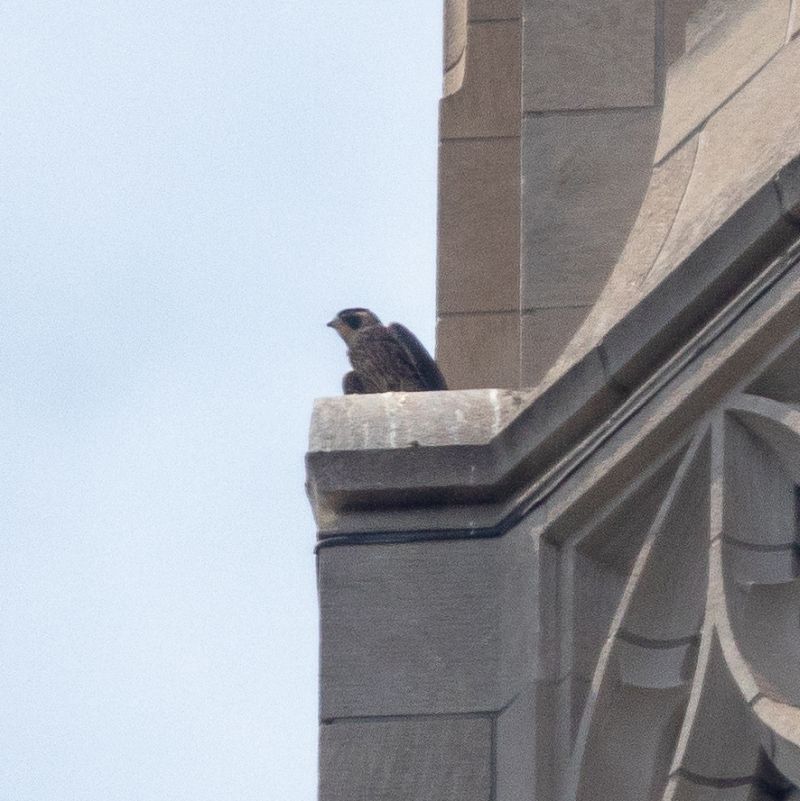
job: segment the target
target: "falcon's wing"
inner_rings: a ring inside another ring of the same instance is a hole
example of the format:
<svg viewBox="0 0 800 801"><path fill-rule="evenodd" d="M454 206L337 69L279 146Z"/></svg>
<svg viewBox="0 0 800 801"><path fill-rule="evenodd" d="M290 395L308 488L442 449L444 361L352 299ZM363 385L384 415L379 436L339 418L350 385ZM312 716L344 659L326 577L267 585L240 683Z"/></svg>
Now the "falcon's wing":
<svg viewBox="0 0 800 801"><path fill-rule="evenodd" d="M417 371L426 389L430 391L447 389L445 378L436 363L416 336L402 324L393 323L386 327L401 345Z"/></svg>

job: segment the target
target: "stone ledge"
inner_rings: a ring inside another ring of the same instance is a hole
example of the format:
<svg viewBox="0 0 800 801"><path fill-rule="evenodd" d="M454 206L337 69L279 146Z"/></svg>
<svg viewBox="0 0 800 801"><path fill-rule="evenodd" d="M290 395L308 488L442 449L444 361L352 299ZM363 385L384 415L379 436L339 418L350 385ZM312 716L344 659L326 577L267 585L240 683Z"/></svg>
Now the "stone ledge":
<svg viewBox="0 0 800 801"><path fill-rule="evenodd" d="M308 490L321 538L356 532L373 532L377 540L388 532L465 531L489 536L499 534L526 488L546 475L567 453L576 448L695 335L779 256L796 260L798 247L788 253L791 242L800 239L800 227L781 203L776 182L781 180L788 194L794 161L771 179L605 336L600 345L583 356L552 383L529 391L483 390L339 397L319 400L315 403L307 462Z"/></svg>
<svg viewBox="0 0 800 801"><path fill-rule="evenodd" d="M598 353L593 351L543 391L470 390L441 393L388 393L380 395L318 399L311 421L310 448L306 458L309 494L321 537L358 531L454 528L486 528L504 517L515 491L544 470L621 400L608 384Z"/></svg>

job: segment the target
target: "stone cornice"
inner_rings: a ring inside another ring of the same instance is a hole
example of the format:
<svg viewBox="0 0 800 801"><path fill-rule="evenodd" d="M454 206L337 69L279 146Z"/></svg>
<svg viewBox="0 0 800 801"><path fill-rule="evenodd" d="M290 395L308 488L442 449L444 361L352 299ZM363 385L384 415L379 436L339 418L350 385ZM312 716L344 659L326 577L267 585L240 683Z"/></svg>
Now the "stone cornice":
<svg viewBox="0 0 800 801"><path fill-rule="evenodd" d="M754 194L606 335L601 342L551 384L530 391L482 390L328 398L315 402L307 461L308 491L319 529L321 545L448 537L496 536L505 532L522 514L542 502L627 420L647 405L660 388L707 351L753 304L797 270L800 224L793 212L800 199L797 159Z"/></svg>

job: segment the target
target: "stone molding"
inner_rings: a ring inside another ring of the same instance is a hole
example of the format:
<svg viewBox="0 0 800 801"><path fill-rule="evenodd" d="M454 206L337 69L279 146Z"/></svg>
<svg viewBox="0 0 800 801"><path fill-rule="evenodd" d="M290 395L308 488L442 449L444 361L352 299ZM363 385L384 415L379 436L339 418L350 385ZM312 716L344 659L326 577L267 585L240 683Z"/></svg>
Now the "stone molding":
<svg viewBox="0 0 800 801"><path fill-rule="evenodd" d="M797 639L800 445L800 245L795 244L744 284L729 303L639 388L640 398L612 425L613 414L596 420L582 458L558 476L544 474L535 500L520 501L535 484L524 478L513 513L491 500L494 529L455 528L470 509L469 492L497 481L492 459L514 461L511 450L548 438L535 420L520 428L540 396L491 390L339 399L317 411L313 443L328 454L326 485L363 493L363 507L315 509L323 524L318 560L321 613L321 800L367 798L388 801L614 801L797 798L800 785L800 653ZM387 486L406 476L405 503L438 473L432 463L424 473L394 456L442 448L438 470L451 481L441 496L410 510L381 504ZM376 458L365 474L347 475L346 460L359 446ZM469 482L480 451L495 443L480 476ZM442 424L458 408L469 412ZM361 525L341 534L340 523ZM335 414L347 410L347 425ZM390 529L397 518L405 530Z"/></svg>
<svg viewBox="0 0 800 801"><path fill-rule="evenodd" d="M794 249L779 256L800 233L800 226L787 209L787 197L800 198L797 160L770 180L586 354L550 384L531 391L490 390L320 399L315 403L307 463L309 491L321 536L363 531L390 531L507 529L520 513L533 487L556 480L559 471L575 469L569 458L584 458L588 441L631 414L631 406L646 403L641 394L654 390L680 362L690 361L698 351L705 351L733 317L793 268Z"/></svg>

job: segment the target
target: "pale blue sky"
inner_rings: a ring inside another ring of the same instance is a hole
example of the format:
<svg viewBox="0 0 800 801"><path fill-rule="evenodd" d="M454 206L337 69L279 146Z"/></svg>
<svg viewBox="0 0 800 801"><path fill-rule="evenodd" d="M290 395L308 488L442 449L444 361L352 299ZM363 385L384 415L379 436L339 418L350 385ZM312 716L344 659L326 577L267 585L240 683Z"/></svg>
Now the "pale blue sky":
<svg viewBox="0 0 800 801"><path fill-rule="evenodd" d="M313 523L303 491L303 460L312 398L337 393L346 364L343 345L324 324L341 306L366 305L413 328L431 348L434 328L436 129L441 53L441 0L317 2L166 0L156 2L7 0L0 8L0 666L0 801L308 801L316 795L317 623Z"/></svg>

